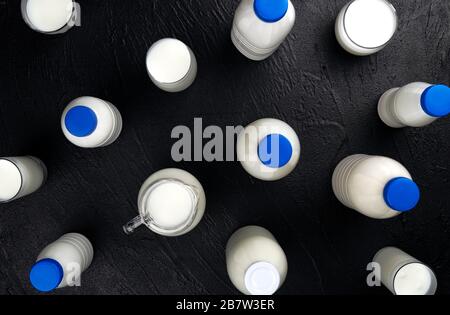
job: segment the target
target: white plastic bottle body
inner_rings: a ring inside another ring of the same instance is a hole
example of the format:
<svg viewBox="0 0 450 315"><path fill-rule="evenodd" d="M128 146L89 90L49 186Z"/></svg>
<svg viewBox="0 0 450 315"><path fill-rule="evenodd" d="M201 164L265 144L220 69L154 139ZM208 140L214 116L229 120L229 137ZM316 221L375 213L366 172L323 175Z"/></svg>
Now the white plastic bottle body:
<svg viewBox="0 0 450 315"><path fill-rule="evenodd" d="M339 201L347 207L355 210L366 216L376 219L387 219L399 215L402 211L397 211L389 207L384 197L384 190L387 184L392 180L396 178L404 178L413 180L408 170L395 160L385 157L380 156L358 155L353 155L346 158L340 162L333 173L332 182L333 191Z"/></svg>
<svg viewBox="0 0 450 315"><path fill-rule="evenodd" d="M59 288L76 285L76 282L80 280L81 275L90 265L93 259L94 251L91 242L83 235L76 233L68 233L44 248L39 255L36 261L37 262L47 259L51 259L59 263L64 271L64 275L58 287Z"/></svg>
<svg viewBox="0 0 450 315"><path fill-rule="evenodd" d="M229 240L226 247L226 257L227 271L231 281L238 290L244 294L249 295L270 295L276 292L283 284L287 275L288 265L286 256L283 250L272 234L267 230L258 226L246 226L236 231Z"/></svg>
<svg viewBox="0 0 450 315"><path fill-rule="evenodd" d="M118 109L112 103L93 97L85 96L73 100L65 109L62 115L61 122L61 127L66 138L75 145L84 148L94 148L107 146L113 143L119 137L122 130L123 124L121 115ZM91 126L81 126L82 124L86 125L87 120L92 120ZM84 113L70 115L78 109ZM83 133L79 134L80 128L84 128Z"/></svg>
<svg viewBox="0 0 450 315"><path fill-rule="evenodd" d="M278 119L264 118L256 121L248 125L238 136L236 146L237 157L243 167L250 175L261 180L270 181L274 181L279 180L289 175L296 167L300 159L301 150L301 146L299 138L295 130L286 123ZM260 149L266 146L271 146L270 154L274 162L278 161L281 164L275 165L266 163L262 160L260 155L261 151ZM270 137L271 141L264 142ZM288 150L282 150L287 146ZM284 142L286 146L282 146Z"/></svg>
<svg viewBox="0 0 450 315"><path fill-rule="evenodd" d="M39 189L45 182L47 178L47 169L43 162L36 157L28 156L24 156L20 157L6 157L0 158L0 203L5 202L9 202L33 193Z"/></svg>
<svg viewBox="0 0 450 315"><path fill-rule="evenodd" d="M164 38L154 43L148 51L146 58L147 71L152 82L159 88L167 92L180 92L191 86L196 79L198 68L196 57L191 48L179 40L172 38Z"/></svg>
<svg viewBox="0 0 450 315"><path fill-rule="evenodd" d="M287 11L283 18L276 22L266 22L260 19L255 12L254 7L254 0L242 0L235 13L231 35L232 41L236 47L243 55L252 60L258 61L266 59L274 53L282 43L291 31L295 23L296 16L294 7L289 0Z"/></svg>
<svg viewBox="0 0 450 315"><path fill-rule="evenodd" d="M384 93L381 97L378 104L378 112L381 119L385 124L393 128L412 127L422 127L430 124L439 118L428 115L424 110L422 106L421 99L422 95L426 89L432 86L431 84L420 82L414 82L400 88L393 88Z"/></svg>
<svg viewBox="0 0 450 315"><path fill-rule="evenodd" d="M72 0L21 0L21 10L23 19L31 29L41 33L51 35L64 33L80 22L81 14L81 9L79 4Z"/></svg>
<svg viewBox="0 0 450 315"><path fill-rule="evenodd" d="M379 266L379 272L375 272L376 278L395 295L434 295L437 289L437 280L432 270L420 261L399 249L394 247L387 247L380 250L373 259L373 262Z"/></svg>
<svg viewBox="0 0 450 315"><path fill-rule="evenodd" d="M358 56L366 56L377 53L386 47L394 35L397 27L397 16L395 8L387 0L353 0L346 4L341 10L335 22L335 34L338 42L344 50L352 54Z"/></svg>
<svg viewBox="0 0 450 315"><path fill-rule="evenodd" d="M165 236L173 237L183 235L194 229L199 223L203 217L206 206L206 196L203 188L200 182L191 174L183 170L174 168L169 168L158 171L149 177L143 184L139 192L138 199L139 216L130 221L123 227L126 234L131 234L138 227L143 224L156 233Z"/></svg>

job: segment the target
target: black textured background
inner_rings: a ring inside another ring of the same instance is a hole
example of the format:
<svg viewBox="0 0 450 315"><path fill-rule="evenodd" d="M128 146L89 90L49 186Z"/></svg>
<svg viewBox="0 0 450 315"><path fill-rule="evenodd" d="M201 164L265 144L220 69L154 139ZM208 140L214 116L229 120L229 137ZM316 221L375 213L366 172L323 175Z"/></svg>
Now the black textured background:
<svg viewBox="0 0 450 315"><path fill-rule="evenodd" d="M28 271L42 247L66 233L73 231L84 233L94 242L95 254L93 264L84 274L81 287L57 290L56 294L237 294L226 274L224 246L232 232L243 225L258 224L271 230L285 249L289 264L288 277L279 294L389 294L385 288L367 288L365 267L379 248L389 245L397 246L432 266L438 277L440 294L450 293L450 210L449 119L443 119L426 128L394 130L385 127L378 118L376 108L378 98L386 89L415 81L450 84L450 0L393 0L400 17L399 29L392 43L379 54L363 58L353 57L339 48L334 36L334 20L346 0L293 0L298 15L295 28L278 52L266 61L258 63L247 60L236 51L230 40L230 28L238 0L79 0L82 7L82 26L58 36L45 36L30 30L21 19L19 0L0 0L0 156L35 155L48 164L49 181L37 194L0 206L0 294L36 294L28 282ZM193 117L202 117L205 125L244 125L262 117L278 117L290 124L299 134L303 150L300 164L289 177L274 183L258 181L248 176L238 163L174 163L170 156L172 127L182 124L193 127ZM386 155L402 162L421 186L423 197L419 207L412 212L388 221L371 220L340 205L331 191L331 173L341 158L354 153ZM152 173L165 167L180 167L193 173L204 185L207 196L206 215L198 227L188 235L176 238L161 237L143 228L130 237L123 234L121 225L137 214L136 201L140 185ZM60 114L69 101L81 95L92 95L111 101L120 109L124 119L124 130L117 142L106 148L89 150L77 148L65 140L60 129ZM154 41L167 36L179 38L193 48L199 63L199 74L193 86L180 94L167 94L152 85L145 68L145 53Z"/></svg>

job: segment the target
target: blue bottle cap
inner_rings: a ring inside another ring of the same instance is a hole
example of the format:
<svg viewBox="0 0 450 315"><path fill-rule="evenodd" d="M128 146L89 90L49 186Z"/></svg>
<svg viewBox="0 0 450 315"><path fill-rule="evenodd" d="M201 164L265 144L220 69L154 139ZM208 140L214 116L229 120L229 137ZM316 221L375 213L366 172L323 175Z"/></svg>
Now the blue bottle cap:
<svg viewBox="0 0 450 315"><path fill-rule="evenodd" d="M384 189L384 199L387 205L394 210L404 212L408 211L414 208L418 203L420 199L420 192L419 188L415 182L407 178L400 177L393 179L387 183Z"/></svg>
<svg viewBox="0 0 450 315"><path fill-rule="evenodd" d="M424 111L430 116L439 118L446 116L450 113L450 87L443 85L435 85L426 89L423 93L421 97L421 104Z"/></svg>
<svg viewBox="0 0 450 315"><path fill-rule="evenodd" d="M63 269L59 263L55 260L51 259L43 259L34 264L29 274L31 285L39 291L44 292L48 292L53 290L58 287L62 280L64 275Z"/></svg>
<svg viewBox="0 0 450 315"><path fill-rule="evenodd" d="M285 15L288 9L288 0L254 0L254 10L256 14L259 18L265 22L271 23L276 22L282 19Z"/></svg>
<svg viewBox="0 0 450 315"><path fill-rule="evenodd" d="M261 141L258 146L258 155L261 162L265 165L271 168L280 168L286 165L291 159L293 152L292 146L288 139L284 136L279 134L270 134Z"/></svg>
<svg viewBox="0 0 450 315"><path fill-rule="evenodd" d="M65 125L67 129L73 136L80 137L84 137L89 135L93 133L97 126L97 117L93 110L85 106L75 106L68 111L65 117Z"/></svg>

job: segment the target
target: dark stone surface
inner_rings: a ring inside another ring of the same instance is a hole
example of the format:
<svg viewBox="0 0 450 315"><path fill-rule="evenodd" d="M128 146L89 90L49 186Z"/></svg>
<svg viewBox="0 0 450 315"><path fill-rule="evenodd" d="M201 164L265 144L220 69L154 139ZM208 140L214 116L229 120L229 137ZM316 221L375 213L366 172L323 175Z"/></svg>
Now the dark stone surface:
<svg viewBox="0 0 450 315"><path fill-rule="evenodd" d="M226 274L224 248L231 233L242 225L253 224L264 226L272 231L286 251L289 264L288 277L279 294L389 294L384 288L367 288L365 267L379 248L389 245L397 246L432 266L438 277L440 294L450 293L450 274L449 119L443 119L426 128L394 130L383 126L376 113L377 98L387 89L414 81L450 84L450 1L430 0L393 0L401 18L399 30L391 44L379 54L364 58L349 56L336 43L333 30L334 20L346 0L293 0L298 14L295 29L276 54L262 63L248 61L233 48L229 34L237 0L180 1L174 0L81 0L83 25L61 36L44 36L30 30L21 19L18 0L1 0L0 8L0 156L32 154L43 159L49 168L49 181L38 193L0 207L0 294L34 294L27 277L30 266L45 245L67 232L78 231L90 237L95 247L95 260L83 278L81 287L58 290L57 294L237 294ZM300 164L290 176L276 183L263 182L250 178L238 163L174 163L171 159L171 128L181 124L193 127L193 117L202 117L205 125L244 125L262 117L281 118L295 128L301 139L303 150ZM391 220L383 221L371 220L339 204L331 190L331 172L341 158L354 153L380 154L397 159L408 168L423 190L423 199L416 210ZM192 172L204 185L207 195L207 212L201 224L190 234L176 238L159 237L143 227L132 236L124 236L120 226L135 215L138 189L147 176L164 167L180 167ZM65 140L59 126L60 113L69 101L81 95L92 95L111 101L121 110L124 120L124 130L117 142L106 148L90 150L77 148ZM192 47L198 58L199 74L194 85L182 94L167 94L153 86L145 71L145 54L151 43L166 36L175 36Z"/></svg>

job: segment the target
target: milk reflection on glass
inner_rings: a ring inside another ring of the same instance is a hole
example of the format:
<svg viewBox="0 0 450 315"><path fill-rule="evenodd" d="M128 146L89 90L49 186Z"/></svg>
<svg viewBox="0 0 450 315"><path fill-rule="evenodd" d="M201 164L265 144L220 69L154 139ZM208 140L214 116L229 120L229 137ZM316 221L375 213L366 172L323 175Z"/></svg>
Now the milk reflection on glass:
<svg viewBox="0 0 450 315"><path fill-rule="evenodd" d="M22 11L22 15L25 21L33 30L47 34L57 34L66 32L76 24L80 17L80 6L74 0L22 0L21 7Z"/></svg>
<svg viewBox="0 0 450 315"><path fill-rule="evenodd" d="M42 161L34 157L28 156L21 157L6 157L0 158L0 203L4 203L23 197L32 193L39 189L45 182L47 175L47 170Z"/></svg>
<svg viewBox="0 0 450 315"><path fill-rule="evenodd" d="M427 266L408 254L397 248L393 247L387 247L380 250L375 256L373 260L374 263L379 264L380 269L380 273L375 273L376 277L380 276L379 282L380 280L394 295L434 295L437 288L437 280L432 270Z"/></svg>
<svg viewBox="0 0 450 315"><path fill-rule="evenodd" d="M159 171L155 173L146 180L142 186L138 198L138 205L140 215L132 220L123 227L126 234L130 234L138 227L143 224L156 233L166 236L178 236L187 233L197 226L204 214L206 203L206 199L204 191L199 181L188 172L178 169L171 168Z"/></svg>
<svg viewBox="0 0 450 315"><path fill-rule="evenodd" d="M335 27L336 38L341 46L347 51L352 54L362 56L373 54L383 49L389 42L395 34L397 27L397 16L396 11L392 4L385 0L354 0L347 4L341 11L336 20Z"/></svg>
<svg viewBox="0 0 450 315"><path fill-rule="evenodd" d="M285 39L292 29L296 20L295 9L290 0L242 0L235 13L231 34L232 41L235 46L243 55L252 60L259 61L267 58L275 52Z"/></svg>
<svg viewBox="0 0 450 315"><path fill-rule="evenodd" d="M286 256L283 250L274 237L268 230L258 226L246 226L236 231L229 240L226 247L226 257L227 271L231 281L238 290L244 294L249 295L272 295L280 288L286 278L288 266Z"/></svg>
<svg viewBox="0 0 450 315"><path fill-rule="evenodd" d="M197 63L195 55L189 47L179 40L172 38L164 38L154 43L150 48L147 54L146 60L147 70L152 82L161 89L168 92L179 92L188 88L195 80L197 73Z"/></svg>
<svg viewBox="0 0 450 315"><path fill-rule="evenodd" d="M386 219L394 217L404 212L412 210L418 203L420 198L420 191L407 169L395 160L386 157L363 155L359 154L347 157L340 162L333 173L332 182L333 191L340 202L346 206L359 212L369 217L377 219Z"/></svg>
<svg viewBox="0 0 450 315"><path fill-rule="evenodd" d="M450 114L450 87L443 85L434 85L422 82L415 82L406 85L400 88L394 88L389 90L382 95L379 101L378 108L378 112L380 117L385 124L393 128L412 127L422 127L430 124L437 120Z"/></svg>

